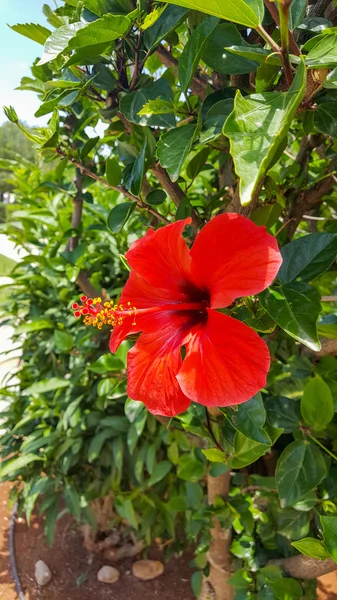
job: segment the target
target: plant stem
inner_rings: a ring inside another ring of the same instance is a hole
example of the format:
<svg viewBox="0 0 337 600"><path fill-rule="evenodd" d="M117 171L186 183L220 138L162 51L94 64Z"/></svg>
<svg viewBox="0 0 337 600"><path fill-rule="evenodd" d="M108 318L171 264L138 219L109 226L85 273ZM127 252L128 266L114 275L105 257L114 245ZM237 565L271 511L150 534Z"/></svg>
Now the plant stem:
<svg viewBox="0 0 337 600"><path fill-rule="evenodd" d="M292 82L293 77L292 73L292 69L289 58L289 10L292 0L279 0L279 15L280 25L281 47L281 55L284 73L288 86L290 86Z"/></svg>
<svg viewBox="0 0 337 600"><path fill-rule="evenodd" d="M58 146L55 150L58 155L66 159L70 162L81 171L82 174L87 176L91 178L105 186L124 195L124 196L137 203L138 208L145 210L166 224L168 224L171 222L147 204L141 199L136 197L122 186L119 187L111 185L108 181L91 171L87 168L81 163L74 158L69 156Z"/></svg>
<svg viewBox="0 0 337 600"><path fill-rule="evenodd" d="M307 435L328 454L335 460L337 461L337 456L333 453L327 448L318 440L313 436L310 433L306 432L306 436Z"/></svg>
<svg viewBox="0 0 337 600"><path fill-rule="evenodd" d="M210 416L208 411L207 407L205 407L206 415L207 428L214 443L217 448L221 451L225 453L225 451L217 440L215 436L214 432L212 428Z"/></svg>
<svg viewBox="0 0 337 600"><path fill-rule="evenodd" d="M268 43L271 48L274 52L279 54L281 53L281 49L280 47L273 39L263 27L262 25L257 25L256 30L266 43Z"/></svg>

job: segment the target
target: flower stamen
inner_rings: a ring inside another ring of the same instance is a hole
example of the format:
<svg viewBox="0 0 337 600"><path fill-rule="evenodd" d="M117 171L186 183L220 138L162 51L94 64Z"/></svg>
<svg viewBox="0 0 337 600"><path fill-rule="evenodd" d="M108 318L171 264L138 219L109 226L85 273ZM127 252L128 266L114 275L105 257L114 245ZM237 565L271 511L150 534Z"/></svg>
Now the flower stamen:
<svg viewBox="0 0 337 600"><path fill-rule="evenodd" d="M114 301L105 301L102 305L102 300L100 297L92 298L88 298L84 295L80 297L82 304L75 302L72 305L76 319L84 315L84 324L88 326L93 326L102 329L103 325L109 325L113 327L121 325L125 316L135 316L132 325L136 325L135 319L136 315L136 307L131 308L131 304L126 308L121 304L115 304Z"/></svg>

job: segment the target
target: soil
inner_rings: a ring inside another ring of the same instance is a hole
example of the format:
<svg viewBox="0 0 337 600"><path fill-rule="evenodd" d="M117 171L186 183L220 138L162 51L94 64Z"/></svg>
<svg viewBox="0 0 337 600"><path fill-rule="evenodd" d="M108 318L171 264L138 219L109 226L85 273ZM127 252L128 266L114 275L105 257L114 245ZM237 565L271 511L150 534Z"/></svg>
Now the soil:
<svg viewBox="0 0 337 600"><path fill-rule="evenodd" d="M132 560L126 560L116 565L120 571L121 577L117 583L110 585L99 583L96 578L97 572L106 562L96 556L90 556L83 547L81 537L74 527L68 516L59 520L55 541L52 549L47 545L45 540L42 521L36 517L32 517L30 529L23 519L17 519L15 530L15 548L16 560L22 586L27 600L159 600L195 600L190 585L191 570L189 566L190 557L172 558L165 566L165 574L152 581L144 582L136 579L131 573ZM10 510L8 504L8 494L11 486L5 483L0 485L0 600L17 600L17 595L10 568L9 551L9 540ZM317 596L318 600L337 600L337 571L320 578L318 582ZM53 574L53 580L46 586L40 589L35 582L34 573L35 562L40 559L45 560ZM151 558L164 559L157 554Z"/></svg>

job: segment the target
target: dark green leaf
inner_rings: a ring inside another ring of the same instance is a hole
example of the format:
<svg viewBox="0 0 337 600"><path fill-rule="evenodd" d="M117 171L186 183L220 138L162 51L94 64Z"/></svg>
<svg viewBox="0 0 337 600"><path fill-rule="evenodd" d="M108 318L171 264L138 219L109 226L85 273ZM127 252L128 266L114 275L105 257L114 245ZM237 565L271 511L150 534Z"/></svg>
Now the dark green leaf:
<svg viewBox="0 0 337 600"><path fill-rule="evenodd" d="M226 411L226 416L234 427L245 436L250 439L261 444L271 445L271 441L267 433L263 428L266 420L266 413L261 394L259 393L248 401L239 405L235 411L228 409Z"/></svg>
<svg viewBox="0 0 337 600"><path fill-rule="evenodd" d="M198 27L193 31L189 38L179 59L178 68L178 77L183 92L186 92L202 55L204 47L207 42L210 35L218 23L218 19L214 17L208 17L202 21Z"/></svg>
<svg viewBox="0 0 337 600"><path fill-rule="evenodd" d="M304 390L301 402L301 412L305 422L308 425L319 428L325 427L334 418L334 405L331 392L329 387L322 378L317 375L309 381Z"/></svg>
<svg viewBox="0 0 337 600"><path fill-rule="evenodd" d="M283 93L273 92L243 97L240 92L237 92L234 111L229 116L224 126L224 134L230 139L231 149L236 171L240 178L240 198L243 205L249 204L268 170L274 162L282 146L298 107L304 96L306 81L305 67L302 61L298 68L293 82L288 92Z"/></svg>
<svg viewBox="0 0 337 600"><path fill-rule="evenodd" d="M216 103L208 110L207 115L200 134L200 143L207 143L214 140L222 134L222 130L225 122L227 118L232 111L234 106L234 98L226 98L228 99L221 100Z"/></svg>
<svg viewBox="0 0 337 600"><path fill-rule="evenodd" d="M24 468L32 462L39 461L43 460L43 458L34 454L25 454L17 458L7 460L1 464L0 473L0 478L4 478L10 476Z"/></svg>
<svg viewBox="0 0 337 600"><path fill-rule="evenodd" d="M335 102L328 101L324 101L319 103L317 109L314 113L314 124L316 129L320 132L332 137L337 138L337 111Z"/></svg>
<svg viewBox="0 0 337 600"><path fill-rule="evenodd" d="M323 538L324 544L326 548L335 562L337 562L337 517L320 516L321 523L323 532Z"/></svg>
<svg viewBox="0 0 337 600"><path fill-rule="evenodd" d="M191 575L191 584L192 590L196 598L199 598L201 591L203 579L203 575L202 571L197 571Z"/></svg>
<svg viewBox="0 0 337 600"><path fill-rule="evenodd" d="M330 266L335 259L337 254L337 236L333 234L323 233L313 233L309 235L303 236L285 245L281 250L283 262L279 271L278 276L282 283L290 283L299 278L304 281L310 281L325 272Z"/></svg>
<svg viewBox="0 0 337 600"><path fill-rule="evenodd" d="M145 45L148 50L155 48L160 42L163 39L181 23L186 18L188 11L188 9L173 5L171 6L167 6L164 11L151 27L145 30L144 37L143 37Z"/></svg>
<svg viewBox="0 0 337 600"><path fill-rule="evenodd" d="M154 82L152 81L147 82L143 87L136 91L123 95L120 99L120 111L129 121L136 124L163 127L174 127L175 123L175 118L173 114L160 114L144 115L140 116L139 113L149 100L155 100L159 98L168 101L173 101L173 93L170 85L167 79L161 78Z"/></svg>
<svg viewBox="0 0 337 600"><path fill-rule="evenodd" d="M210 152L210 148L206 147L199 151L192 159L189 163L186 170L187 175L190 179L194 179L199 173L203 168L206 162Z"/></svg>
<svg viewBox="0 0 337 600"><path fill-rule="evenodd" d="M156 206L161 204L166 200L167 196L165 191L161 189L155 189L150 192L146 197L146 203L150 204L151 205Z"/></svg>
<svg viewBox="0 0 337 600"><path fill-rule="evenodd" d="M289 507L283 509L280 513L278 517L278 533L291 540L297 540L305 536L309 533L310 529L310 516L307 512L299 511L294 508Z"/></svg>
<svg viewBox="0 0 337 600"><path fill-rule="evenodd" d="M301 342L312 350L317 351L321 348L317 333L317 321L321 309L320 300L320 296L315 288L305 283L300 282L296 282L289 285L283 285L276 288L271 288L260 295L260 301L263 306L276 323L290 335Z"/></svg>
<svg viewBox="0 0 337 600"><path fill-rule="evenodd" d="M72 334L66 333L68 332L56 330L54 333L54 339L56 348L61 352L68 352L72 349L73 345L73 339L71 335Z"/></svg>
<svg viewBox="0 0 337 600"><path fill-rule="evenodd" d="M81 155L82 160L87 157L96 145L100 139L98 135L97 137L95 137L88 139L82 148L80 153Z"/></svg>
<svg viewBox="0 0 337 600"><path fill-rule="evenodd" d="M286 578L278 579L273 581L269 581L268 585L273 591L277 600L301 600L303 593L302 588L299 582L294 579Z"/></svg>
<svg viewBox="0 0 337 600"><path fill-rule="evenodd" d="M273 427L283 428L285 433L289 433L298 430L301 420L301 415L299 402L297 402L289 398L280 396L272 396L274 397L269 397L265 403L265 407L267 411L268 420Z"/></svg>
<svg viewBox="0 0 337 600"><path fill-rule="evenodd" d="M130 217L137 206L137 202L126 202L119 204L111 210L108 216L107 223L108 227L112 233L119 233L122 229Z"/></svg>
<svg viewBox="0 0 337 600"><path fill-rule="evenodd" d="M337 63L337 33L330 33L330 34L315 36L318 37L310 40L311 49L309 51L305 59L306 64L311 68L319 68L323 66L329 66Z"/></svg>
<svg viewBox="0 0 337 600"><path fill-rule="evenodd" d="M100 454L104 444L106 440L111 439L113 436L111 429L105 429L98 433L91 439L88 450L88 459L89 463L93 462L97 459Z"/></svg>
<svg viewBox="0 0 337 600"><path fill-rule="evenodd" d="M168 461L162 461L156 464L155 464L150 478L146 481L146 487L151 487L166 477L166 476L170 471L172 467L172 464Z"/></svg>
<svg viewBox="0 0 337 600"><path fill-rule="evenodd" d="M138 196L141 190L144 177L145 169L145 163L147 143L145 139L142 149L133 165L131 173L130 186L130 190L134 195Z"/></svg>
<svg viewBox="0 0 337 600"><path fill-rule="evenodd" d="M245 44L236 26L231 23L220 23L210 34L206 45L202 55L202 59L209 67L222 74L242 74L251 72L256 70L258 63L243 57L234 55L232 52L227 50L226 47L239 46ZM251 48L247 44L247 49Z"/></svg>
<svg viewBox="0 0 337 600"><path fill-rule="evenodd" d="M122 518L126 519L133 528L136 529L138 528L138 520L131 499L122 497L123 496L119 496L114 499L114 504L118 513L122 516Z"/></svg>
<svg viewBox="0 0 337 600"><path fill-rule="evenodd" d="M191 124L173 129L163 134L160 139L157 146L157 155L162 167L166 168L172 180L176 181L178 178L185 161L188 155L197 132L197 126Z"/></svg>
<svg viewBox="0 0 337 600"><path fill-rule="evenodd" d="M288 506L300 500L308 492L313 489L323 480L327 473L326 463L322 454L318 448L312 444L306 441L295 441L285 448L279 458L276 469L276 481L282 508Z"/></svg>
<svg viewBox="0 0 337 600"><path fill-rule="evenodd" d="M179 462L177 470L177 474L179 478L189 482L196 482L204 477L206 470L205 464L201 461L187 455L182 455L179 460Z"/></svg>

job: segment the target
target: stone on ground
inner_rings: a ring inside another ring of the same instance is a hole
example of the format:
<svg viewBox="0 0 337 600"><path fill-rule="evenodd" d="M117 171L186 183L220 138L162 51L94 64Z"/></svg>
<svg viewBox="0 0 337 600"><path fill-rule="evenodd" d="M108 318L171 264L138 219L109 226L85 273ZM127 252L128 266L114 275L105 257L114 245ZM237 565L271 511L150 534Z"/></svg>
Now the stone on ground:
<svg viewBox="0 0 337 600"><path fill-rule="evenodd" d="M119 571L115 568L107 565L105 565L98 571L97 576L97 580L104 583L111 584L117 582L119 579L120 575Z"/></svg>
<svg viewBox="0 0 337 600"><path fill-rule="evenodd" d="M52 574L51 571L48 566L44 561L40 560L38 560L35 564L35 577L36 581L39 586L43 586L49 583L52 578Z"/></svg>
<svg viewBox="0 0 337 600"><path fill-rule="evenodd" d="M132 567L132 574L137 578L145 581L147 580L151 580L163 574L164 570L164 566L161 562L153 560L139 560L134 563Z"/></svg>

